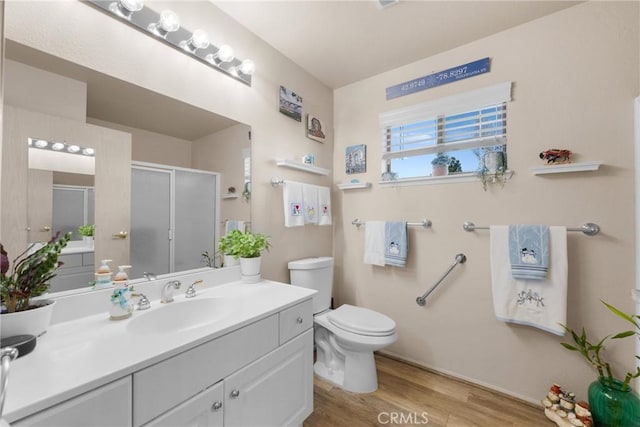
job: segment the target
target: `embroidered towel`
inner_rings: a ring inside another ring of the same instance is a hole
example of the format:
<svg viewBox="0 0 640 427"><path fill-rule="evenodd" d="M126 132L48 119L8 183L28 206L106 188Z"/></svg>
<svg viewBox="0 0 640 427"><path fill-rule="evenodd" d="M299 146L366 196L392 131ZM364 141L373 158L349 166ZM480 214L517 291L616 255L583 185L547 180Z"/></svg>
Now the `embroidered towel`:
<svg viewBox="0 0 640 427"><path fill-rule="evenodd" d="M509 225L509 256L511 267L511 272L514 278L521 279L542 280L546 277L549 265L549 227L546 225Z"/></svg>
<svg viewBox="0 0 640 427"><path fill-rule="evenodd" d="M332 225L331 209L330 188L328 187L318 186L318 200L319 212L318 225Z"/></svg>
<svg viewBox="0 0 640 427"><path fill-rule="evenodd" d="M303 204L303 199L302 184L297 182L285 181L283 185L284 214L285 222L285 227L291 227L302 226L304 225Z"/></svg>
<svg viewBox="0 0 640 427"><path fill-rule="evenodd" d="M385 222L385 264L401 267L405 266L408 252L407 235L407 227L406 222Z"/></svg>
<svg viewBox="0 0 640 427"><path fill-rule="evenodd" d="M384 248L385 238L385 221L367 221L365 224L365 238L364 259L364 263L381 266L385 266L385 252Z"/></svg>
<svg viewBox="0 0 640 427"><path fill-rule="evenodd" d="M541 280L526 280L516 279L512 276L508 250L509 242L509 231L508 226L490 226L490 249L493 302L496 319L506 322L532 326L563 337L565 332L559 324L566 324L568 263L567 258L566 227L559 227L553 226L549 228L551 257L547 277Z"/></svg>
<svg viewBox="0 0 640 427"><path fill-rule="evenodd" d="M244 221L236 220L228 220L226 221L225 222L225 234L227 234L231 231L237 229L243 232L245 232L245 225Z"/></svg>
<svg viewBox="0 0 640 427"><path fill-rule="evenodd" d="M304 224L318 224L318 187L314 185L308 184L302 184L303 202Z"/></svg>

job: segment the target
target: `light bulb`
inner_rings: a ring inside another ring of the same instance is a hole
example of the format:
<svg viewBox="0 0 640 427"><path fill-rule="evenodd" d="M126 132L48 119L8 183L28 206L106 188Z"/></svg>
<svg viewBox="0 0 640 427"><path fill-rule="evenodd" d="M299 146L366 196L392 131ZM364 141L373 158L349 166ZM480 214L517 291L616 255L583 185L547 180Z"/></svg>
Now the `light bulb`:
<svg viewBox="0 0 640 427"><path fill-rule="evenodd" d="M44 140L36 140L34 144L35 144L36 147L40 148L44 148L48 146L48 142Z"/></svg>
<svg viewBox="0 0 640 427"><path fill-rule="evenodd" d="M84 148L82 151L83 154L89 156L93 156L95 154L95 150L92 148Z"/></svg>
<svg viewBox="0 0 640 427"><path fill-rule="evenodd" d="M70 145L69 147L68 145L67 151L70 153L76 153L80 151L80 147L76 145Z"/></svg>
<svg viewBox="0 0 640 427"><path fill-rule="evenodd" d="M133 13L141 10L144 6L143 0L119 0L109 5L109 10L113 13L125 19L130 20Z"/></svg>
<svg viewBox="0 0 640 427"><path fill-rule="evenodd" d="M160 14L160 18L159 22L150 24L148 27L148 30L158 36L165 38L168 33L177 31L180 27L180 23L179 18L173 11L169 10L163 10Z"/></svg>
<svg viewBox="0 0 640 427"><path fill-rule="evenodd" d="M64 143L57 142L53 144L51 148L53 149L51 150L59 151L63 149L64 149Z"/></svg>
<svg viewBox="0 0 640 427"><path fill-rule="evenodd" d="M210 54L206 55L205 59L209 62L215 65L218 65L222 63L229 62L233 61L234 57L234 53L232 48L228 45L222 45L215 54Z"/></svg>
<svg viewBox="0 0 640 427"><path fill-rule="evenodd" d="M204 30L198 29L192 33L191 39L184 41L184 40L179 43L180 47L192 53L193 53L198 49L206 49L210 44L207 33Z"/></svg>
<svg viewBox="0 0 640 427"><path fill-rule="evenodd" d="M246 60L243 60L239 67L240 72L243 74L248 75L252 75L256 72L256 67L255 62L249 59L244 59Z"/></svg>

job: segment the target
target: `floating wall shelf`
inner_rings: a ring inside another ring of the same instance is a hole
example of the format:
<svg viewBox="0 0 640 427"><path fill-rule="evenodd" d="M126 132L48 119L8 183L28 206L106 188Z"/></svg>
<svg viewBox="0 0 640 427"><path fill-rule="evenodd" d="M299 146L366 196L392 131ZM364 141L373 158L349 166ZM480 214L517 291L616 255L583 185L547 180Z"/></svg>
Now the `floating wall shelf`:
<svg viewBox="0 0 640 427"><path fill-rule="evenodd" d="M227 193L222 196L223 199L236 199L240 197L240 194L231 193Z"/></svg>
<svg viewBox="0 0 640 427"><path fill-rule="evenodd" d="M336 184L338 188L342 190L346 190L363 189L371 187L371 183L369 182L359 182L355 183L342 183Z"/></svg>
<svg viewBox="0 0 640 427"><path fill-rule="evenodd" d="M571 163L555 165L550 165L539 167L531 168L531 173L534 175L548 174L561 173L576 172L589 171L594 171L598 170L602 162L598 161L591 162Z"/></svg>
<svg viewBox="0 0 640 427"><path fill-rule="evenodd" d="M322 175L328 175L331 171L328 169L326 169L312 165L302 163L289 160L276 160L276 165L282 167L299 170L315 174Z"/></svg>

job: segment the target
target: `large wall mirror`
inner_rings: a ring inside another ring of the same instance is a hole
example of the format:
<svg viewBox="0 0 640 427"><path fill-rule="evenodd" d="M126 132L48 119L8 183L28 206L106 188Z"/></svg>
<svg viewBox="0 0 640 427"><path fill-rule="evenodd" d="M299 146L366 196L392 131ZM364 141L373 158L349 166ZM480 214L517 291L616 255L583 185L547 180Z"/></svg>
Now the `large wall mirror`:
<svg viewBox="0 0 640 427"><path fill-rule="evenodd" d="M151 170L157 170L161 179L180 179L193 172L186 184L168 183L166 199L186 206L185 197L198 199L202 191L192 189L204 181L216 190L205 198L214 198L217 204L217 215L199 215L203 208L192 209L193 217L204 217L198 227L186 231L189 242L199 230L216 241L230 225L250 226L251 217L250 204L250 126L91 70L7 39L5 54L5 107L16 107L21 111L32 111L54 117L60 111L66 124L71 118L101 129L107 128L131 135L131 153L121 153L127 164L125 169L95 169L95 175L56 168L58 161L50 167L34 166L27 162L2 169L3 181L12 168L28 168L26 190L26 229L20 232L21 245L44 240L57 231L75 231L79 225L95 224L96 232L115 240L123 237L129 242L124 259L103 240L96 239L93 247L77 233L70 247L69 271L59 275L51 291L90 290L88 284L101 258L118 258L118 262L135 263L132 278L139 278L148 268L139 254L146 249L151 253L160 244L171 244L170 249L161 255L169 264L156 267L160 274L207 266L201 251L208 249L211 254L218 245L214 240L208 248L188 248L174 234L181 231L174 219L159 218L164 214L157 208L131 214L131 228L126 230L108 229L100 223L101 211L112 209L117 213L121 200L111 194L106 201L94 182L124 173L131 174L132 185ZM145 244L145 229L134 229L136 215L149 219L148 223L165 224L161 234L169 243L151 239ZM79 94L71 91L62 94L59 87L45 87L39 72L55 80L57 76L79 83ZM135 200L127 200L126 206L136 209L149 206L150 201L140 200L152 191L129 188L124 194ZM54 135L28 134L31 138L64 143L64 130L57 129ZM14 234L4 232L8 223L3 217L3 241ZM107 154L95 148L96 161ZM117 159L117 153L109 152L110 159ZM86 147L94 147L91 141L86 141ZM176 212L175 207L169 207L167 212ZM20 142L26 148L28 143L26 139ZM181 216L192 218L188 211ZM142 242L142 249L133 247Z"/></svg>

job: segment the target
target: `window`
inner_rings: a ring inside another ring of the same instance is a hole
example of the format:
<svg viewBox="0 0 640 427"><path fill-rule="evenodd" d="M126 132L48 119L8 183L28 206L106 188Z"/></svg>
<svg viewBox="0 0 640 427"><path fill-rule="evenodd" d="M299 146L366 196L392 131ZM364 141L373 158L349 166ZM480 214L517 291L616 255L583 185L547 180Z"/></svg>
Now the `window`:
<svg viewBox="0 0 640 427"><path fill-rule="evenodd" d="M510 99L511 83L509 82L381 114L380 123L383 141L382 160L383 181L422 178L444 174L436 171L435 165L439 163L445 168L448 174L474 173L487 166L484 161L485 152L500 152L503 160L498 168L506 169L507 115L506 104Z"/></svg>

